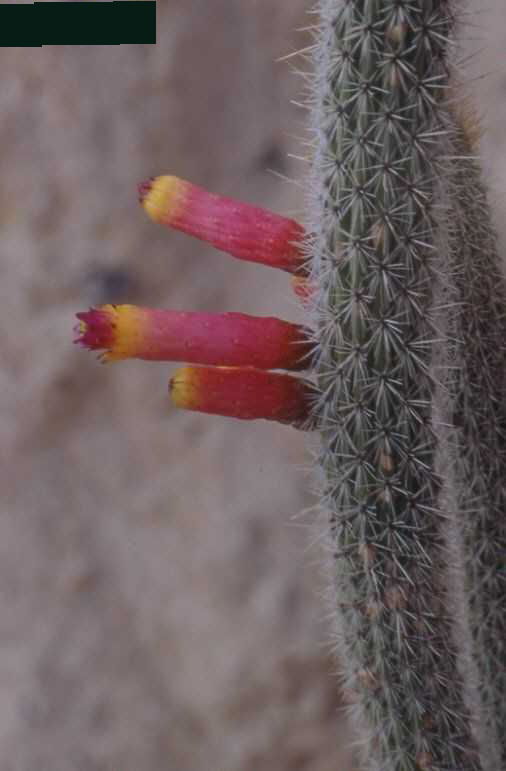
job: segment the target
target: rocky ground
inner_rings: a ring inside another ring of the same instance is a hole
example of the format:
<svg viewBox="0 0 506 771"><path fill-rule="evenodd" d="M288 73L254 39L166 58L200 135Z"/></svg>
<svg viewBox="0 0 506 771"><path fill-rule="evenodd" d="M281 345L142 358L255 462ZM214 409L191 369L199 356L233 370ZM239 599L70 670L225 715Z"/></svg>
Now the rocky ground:
<svg viewBox="0 0 506 771"><path fill-rule="evenodd" d="M149 222L136 202L135 183L151 175L170 171L219 192L296 215L303 207L303 188L280 177L302 179L303 166L287 154L301 152L305 112L291 101L300 97L301 81L279 57L308 44L307 0L158 0L158 45L2 51L0 228L2 236L0 296L1 349L0 584L0 769L13 771L346 771L350 764L319 569L322 526L300 513L311 503L308 446L304 435L266 423L248 424L175 411L165 395L171 365L131 362L105 366L72 345L73 312L108 300L179 309L232 310L297 318L287 276L239 262ZM487 76L472 84L487 130L482 142L501 228L505 209L506 9L500 0L480 15L467 47L480 53L471 63L472 72Z"/></svg>

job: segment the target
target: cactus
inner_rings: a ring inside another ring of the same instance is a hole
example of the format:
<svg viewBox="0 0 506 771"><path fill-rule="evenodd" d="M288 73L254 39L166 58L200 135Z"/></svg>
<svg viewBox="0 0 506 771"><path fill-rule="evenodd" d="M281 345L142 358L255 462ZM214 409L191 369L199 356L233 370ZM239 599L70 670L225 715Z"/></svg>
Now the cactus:
<svg viewBox="0 0 506 771"><path fill-rule="evenodd" d="M459 90L454 73L456 3L431 0L321 0L314 57L312 117L315 140L306 249L313 293L311 319L319 396L315 407L321 430L322 502L329 512L337 631L336 644L366 766L387 771L446 769L499 771L505 768L506 688L506 432L505 372L506 296L489 209L473 147L476 125L468 111L457 109Z"/></svg>
<svg viewBox="0 0 506 771"><path fill-rule="evenodd" d="M497 250L497 240L491 224L488 204L478 165L473 157L473 142L464 120L456 145L458 157L449 176L451 193L455 203L454 215L450 221L448 260L449 280L452 296L452 313L448 314L445 327L455 342L446 352L448 418L453 422L453 435L444 425L440 438L448 459L446 474L450 517L448 535L454 573L452 587L462 669L466 674L468 702L474 709L476 731L485 769L506 769L506 550L506 408L504 382L506 367L506 293Z"/></svg>
<svg viewBox="0 0 506 771"><path fill-rule="evenodd" d="M506 289L487 197L475 155L479 126L465 100L456 73L457 1L444 0L319 0L311 91L312 124L315 137L306 230L293 220L206 191L196 185L165 174L139 185L140 202L152 220L208 242L234 256L292 273L293 289L309 312L305 327L273 318L255 318L236 313L206 314L107 305L78 314L77 341L111 361L129 357L193 362L175 373L169 387L177 407L248 419L262 418L320 431L321 507L329 513L333 610L336 617L336 646L365 767L377 771L506 771ZM271 372L280 368L299 371L297 375ZM311 369L310 378L299 375L303 368Z"/></svg>

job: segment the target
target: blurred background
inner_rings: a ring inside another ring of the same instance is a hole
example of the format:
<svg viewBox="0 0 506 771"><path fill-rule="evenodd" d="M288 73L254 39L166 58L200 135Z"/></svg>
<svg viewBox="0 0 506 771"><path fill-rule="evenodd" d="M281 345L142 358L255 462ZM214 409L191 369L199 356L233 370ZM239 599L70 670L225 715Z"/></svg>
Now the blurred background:
<svg viewBox="0 0 506 771"><path fill-rule="evenodd" d="M0 266L0 454L0 769L9 771L347 771L351 765L326 612L319 540L324 527L302 511L312 504L309 445L301 433L265 422L245 423L174 410L166 394L172 366L136 361L104 366L72 344L73 313L107 301L190 310L232 310L298 319L287 276L231 259L187 237L151 224L137 202L136 183L154 174L173 173L210 189L298 217L303 209L303 164L288 155L304 153L306 113L291 101L301 99L302 81L292 71L304 61L276 61L311 42L304 28L315 21L305 0L158 0L157 46L20 49L2 50L0 223L2 250ZM466 34L472 75L487 75L472 84L485 128L483 151L501 229L505 218L506 8L501 0L475 2L481 11Z"/></svg>

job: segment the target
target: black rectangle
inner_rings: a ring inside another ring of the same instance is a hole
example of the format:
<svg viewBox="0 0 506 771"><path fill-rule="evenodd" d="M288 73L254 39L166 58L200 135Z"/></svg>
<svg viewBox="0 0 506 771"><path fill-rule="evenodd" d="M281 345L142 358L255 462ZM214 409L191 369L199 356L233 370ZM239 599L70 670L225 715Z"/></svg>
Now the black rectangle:
<svg viewBox="0 0 506 771"><path fill-rule="evenodd" d="M35 22L35 9L33 4L10 4L8 5L0 4L0 47L40 47L42 44L40 38L40 34Z"/></svg>
<svg viewBox="0 0 506 771"><path fill-rule="evenodd" d="M117 0L113 2L80 2L36 2L32 5L0 5L0 46L5 47L21 46L28 47L47 45L113 45L137 43L156 44L156 0Z"/></svg>
<svg viewBox="0 0 506 771"><path fill-rule="evenodd" d="M122 37L121 44L140 43L138 42L156 44L156 3L149 0L117 0L114 4L117 9L115 13L121 20Z"/></svg>

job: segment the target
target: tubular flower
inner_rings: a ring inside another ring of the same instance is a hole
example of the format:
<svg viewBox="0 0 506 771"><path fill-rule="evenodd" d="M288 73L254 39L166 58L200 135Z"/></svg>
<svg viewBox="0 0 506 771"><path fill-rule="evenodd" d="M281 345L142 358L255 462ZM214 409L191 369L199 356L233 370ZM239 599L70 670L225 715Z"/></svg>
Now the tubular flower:
<svg viewBox="0 0 506 771"><path fill-rule="evenodd" d="M156 310L130 305L107 304L77 314L76 343L100 353L101 361L114 361L126 358L184 362L206 366L187 366L178 370L169 383L173 402L178 407L249 420L263 418L307 429L316 427L310 409L315 402L313 386L303 379L269 370L302 370L308 367L312 348L307 332L302 326L273 317L259 317L233 312L217 314L186 311ZM140 200L151 219L197 237L239 258L265 264L292 273L293 290L304 302L312 291L306 280L303 249L304 230L298 223L263 209L212 194L190 183L172 176L160 176L138 185Z"/></svg>
<svg viewBox="0 0 506 771"><path fill-rule="evenodd" d="M234 312L219 314L148 309L130 305L105 305L99 308L76 314L79 321L77 342L91 349L104 350L100 357L106 361L115 361L126 358L135 358L157 361L183 361L195 363L255 367L261 369L302 369L310 348L302 327L276 318L268 317L262 318Z"/></svg>
<svg viewBox="0 0 506 771"><path fill-rule="evenodd" d="M300 379L292 376L249 368L219 367L204 367L186 366L176 371L169 384L169 390L174 403L177 407L249 420L262 418L292 425L300 428L305 427L310 415L311 398L312 392L310 386Z"/></svg>
<svg viewBox="0 0 506 771"><path fill-rule="evenodd" d="M301 246L305 230L296 221L281 216L262 208L211 193L189 182L173 176L159 176L138 185L139 198L145 210L152 220L196 237L237 258L260 263L294 273L303 272L304 257Z"/></svg>

